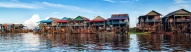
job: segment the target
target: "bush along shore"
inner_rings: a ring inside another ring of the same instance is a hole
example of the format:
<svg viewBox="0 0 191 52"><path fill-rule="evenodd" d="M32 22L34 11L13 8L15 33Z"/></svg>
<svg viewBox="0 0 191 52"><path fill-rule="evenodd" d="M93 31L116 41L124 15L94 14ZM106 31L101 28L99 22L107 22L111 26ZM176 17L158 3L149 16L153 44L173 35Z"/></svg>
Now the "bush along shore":
<svg viewBox="0 0 191 52"><path fill-rule="evenodd" d="M129 34L150 34L150 32L140 32L136 31L136 28L130 28Z"/></svg>

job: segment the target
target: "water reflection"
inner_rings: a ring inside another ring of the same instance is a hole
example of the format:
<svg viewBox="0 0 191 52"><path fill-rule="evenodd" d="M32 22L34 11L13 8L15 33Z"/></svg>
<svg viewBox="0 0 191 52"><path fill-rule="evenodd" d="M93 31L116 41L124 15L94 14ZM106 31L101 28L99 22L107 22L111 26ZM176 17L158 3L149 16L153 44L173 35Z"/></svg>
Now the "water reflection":
<svg viewBox="0 0 191 52"><path fill-rule="evenodd" d="M57 35L49 34L45 34L41 35L42 39L47 41L45 42L49 45L45 45L49 47L49 48L58 47L65 50L76 51L84 51L91 50L89 51L93 50L96 51L94 50L107 51L111 51L115 50L122 51L128 51L129 43L129 35L125 34L112 34L114 35L108 34L98 34L100 35L96 34L55 34Z"/></svg>
<svg viewBox="0 0 191 52"><path fill-rule="evenodd" d="M26 33L24 34L1 34L0 37L0 51L3 52L40 52L78 52L76 51L85 52L129 52L140 52L159 51L164 51L168 52L179 51L190 51L191 47L191 36L188 34L180 34L172 35L154 34L147 35L137 34L139 35L133 34L130 35L126 34L38 34Z"/></svg>
<svg viewBox="0 0 191 52"><path fill-rule="evenodd" d="M156 34L152 34L150 35L137 35L139 43L139 47L141 51L142 50L145 51L143 50L152 51L166 51L170 52L177 51L183 52L186 51L190 51L191 41L190 43L190 38L191 38L189 34L180 34L170 35Z"/></svg>

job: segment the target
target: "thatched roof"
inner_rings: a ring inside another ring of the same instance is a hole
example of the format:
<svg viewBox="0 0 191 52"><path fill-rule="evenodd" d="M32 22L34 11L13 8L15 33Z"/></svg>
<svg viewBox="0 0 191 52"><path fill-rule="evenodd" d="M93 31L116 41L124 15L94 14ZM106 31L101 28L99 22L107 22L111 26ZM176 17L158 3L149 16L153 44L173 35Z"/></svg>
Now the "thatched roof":
<svg viewBox="0 0 191 52"><path fill-rule="evenodd" d="M101 21L105 21L105 19L100 16L98 16L92 20L92 22Z"/></svg>
<svg viewBox="0 0 191 52"><path fill-rule="evenodd" d="M191 12L188 11L184 9L181 9L177 10L168 14L165 16L163 17L169 17L175 15L190 15L191 13Z"/></svg>
<svg viewBox="0 0 191 52"><path fill-rule="evenodd" d="M161 15L161 14L153 10L152 11L146 14L146 16L150 16Z"/></svg>

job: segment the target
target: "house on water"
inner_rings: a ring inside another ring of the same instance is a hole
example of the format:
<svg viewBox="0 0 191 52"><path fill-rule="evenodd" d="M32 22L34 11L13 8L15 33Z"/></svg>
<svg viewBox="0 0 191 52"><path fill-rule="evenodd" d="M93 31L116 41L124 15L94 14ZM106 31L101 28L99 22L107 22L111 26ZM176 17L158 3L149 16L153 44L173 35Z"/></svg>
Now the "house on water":
<svg viewBox="0 0 191 52"><path fill-rule="evenodd" d="M166 32L185 32L190 31L189 28L190 28L191 16L191 12L184 9L180 9L175 11L174 11L168 14L162 18L164 29Z"/></svg>
<svg viewBox="0 0 191 52"><path fill-rule="evenodd" d="M78 16L74 19L69 21L70 25L69 23L70 29L72 29L72 33L81 33L82 31L82 29L87 29L88 25L88 22L91 21L87 18L82 16Z"/></svg>
<svg viewBox="0 0 191 52"><path fill-rule="evenodd" d="M97 16L97 17L92 20L91 19L90 25L92 33L93 32L103 32L105 29L105 22L106 20L100 16Z"/></svg>
<svg viewBox="0 0 191 52"><path fill-rule="evenodd" d="M147 15L139 16L138 18L138 22L136 27L138 28L138 31L142 31L153 32L157 32L161 30L162 25L161 24L162 22L160 17L163 16L161 14L153 10L152 11L146 14Z"/></svg>
<svg viewBox="0 0 191 52"><path fill-rule="evenodd" d="M65 27L69 21L67 20L68 18L67 17L63 17L62 19L57 21L58 25L58 26L63 27Z"/></svg>
<svg viewBox="0 0 191 52"><path fill-rule="evenodd" d="M66 32L66 30L68 27L68 22L70 22L66 19L69 19L67 17L63 17L62 19L57 21L58 24L57 25L56 29L57 33L62 33ZM60 32L60 30L61 30L61 31Z"/></svg>
<svg viewBox="0 0 191 52"><path fill-rule="evenodd" d="M108 18L106 24L107 22L107 24L106 30L108 30L106 31L111 30L113 32L126 32L126 34L129 30L129 18L128 14L112 14L111 18ZM111 28L112 29L110 29L110 28Z"/></svg>
<svg viewBox="0 0 191 52"><path fill-rule="evenodd" d="M58 23L56 22L61 19L50 17L52 18L50 18L47 20L42 20L38 22L40 22L39 26L40 30L42 33L46 32L50 33L54 33L56 29Z"/></svg>
<svg viewBox="0 0 191 52"><path fill-rule="evenodd" d="M22 24L1 24L1 32L4 33L22 33L27 32L27 29L24 29L24 27L27 27Z"/></svg>

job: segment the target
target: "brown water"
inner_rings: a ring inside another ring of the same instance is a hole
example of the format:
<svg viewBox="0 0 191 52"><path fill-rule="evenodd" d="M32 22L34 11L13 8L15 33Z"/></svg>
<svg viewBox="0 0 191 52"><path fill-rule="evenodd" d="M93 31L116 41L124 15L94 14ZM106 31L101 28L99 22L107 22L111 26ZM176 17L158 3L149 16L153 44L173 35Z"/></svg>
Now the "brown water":
<svg viewBox="0 0 191 52"><path fill-rule="evenodd" d="M150 35L143 35L129 34L131 35L125 34L119 34L107 35L101 34L103 35L93 34L40 34L26 33L23 33L19 34L1 34L0 37L0 52L149 52L149 51L153 52L157 51L156 52L160 51L164 52L183 51L190 52L191 48L191 37L189 34L173 35L154 34Z"/></svg>

